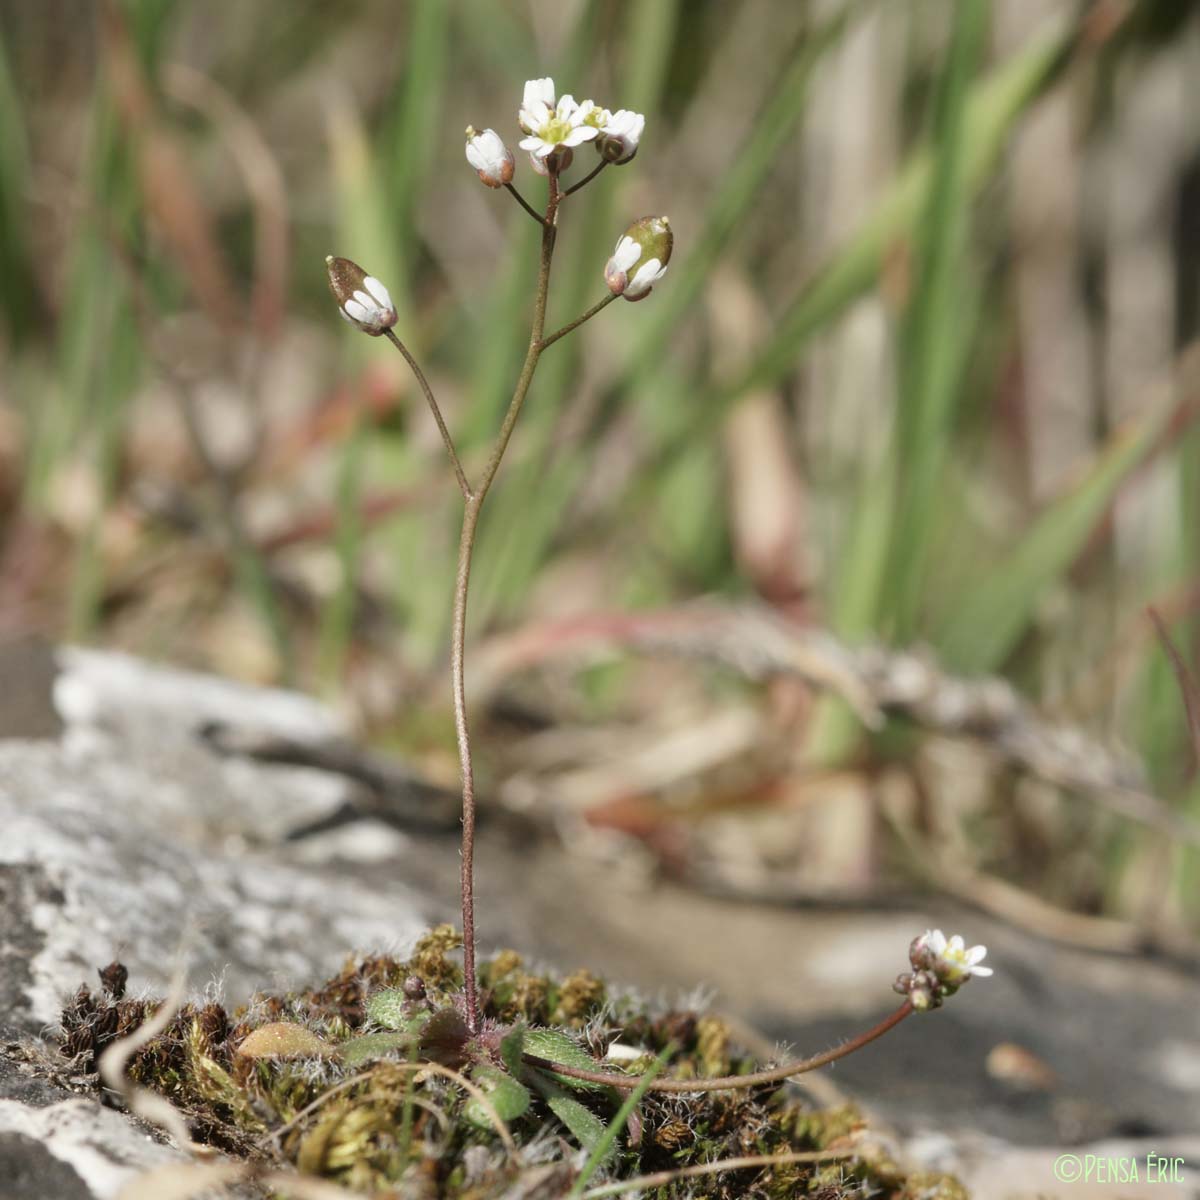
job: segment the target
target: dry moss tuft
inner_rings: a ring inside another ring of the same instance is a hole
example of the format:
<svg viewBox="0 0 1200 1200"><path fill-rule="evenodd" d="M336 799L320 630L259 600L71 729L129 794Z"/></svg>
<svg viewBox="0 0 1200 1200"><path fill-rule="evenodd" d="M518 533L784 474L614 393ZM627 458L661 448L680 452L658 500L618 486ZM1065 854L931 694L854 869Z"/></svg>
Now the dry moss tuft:
<svg viewBox="0 0 1200 1200"><path fill-rule="evenodd" d="M513 1023L558 1030L574 1040L576 1052L600 1055L613 1040L644 1049L646 1063L672 1043L676 1048L666 1072L679 1079L755 1069L719 1018L689 1011L653 1009L630 997L615 994L586 969L560 977L529 971L519 954L504 950L480 965L484 1027L478 1039L468 1040L459 1010L462 968L454 956L462 937L450 926L439 926L420 940L407 960L377 956L349 960L335 978L297 994L263 994L230 1015L220 1005L184 1006L164 1033L139 1052L129 1066L135 1080L169 1098L187 1118L196 1139L248 1160L277 1160L358 1191L442 1200L490 1200L509 1193L519 1179L530 1195L561 1196L577 1171L579 1144L555 1114L576 1130L611 1120L620 1099L610 1088L585 1088L553 1098L553 1084L526 1104L512 1101L523 1089L504 1075L503 1037ZM607 1178L624 1178L732 1157L802 1151L851 1152L864 1122L852 1106L820 1111L805 1107L778 1085L744 1091L646 1096L603 1172ZM795 1163L682 1181L656 1193L723 1200L803 1196L831 1200L854 1193L894 1200L966 1200L958 1181L946 1176L907 1175L889 1160L858 1155L823 1163ZM80 1069L92 1072L103 1048L147 1020L157 1003L124 998L124 974L111 965L100 993L81 987L62 1012L61 1049ZM509 1130L522 1154L515 1160L461 1085L445 1074L409 1066L432 1058L475 1075L498 1107L510 1106Z"/></svg>

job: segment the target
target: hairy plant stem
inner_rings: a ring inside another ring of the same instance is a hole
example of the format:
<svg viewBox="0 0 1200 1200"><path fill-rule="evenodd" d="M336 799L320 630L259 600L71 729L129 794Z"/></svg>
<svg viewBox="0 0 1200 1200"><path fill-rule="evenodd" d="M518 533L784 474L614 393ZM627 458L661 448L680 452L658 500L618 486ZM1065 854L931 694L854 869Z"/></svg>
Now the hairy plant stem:
<svg viewBox="0 0 1200 1200"><path fill-rule="evenodd" d="M474 890L475 789L465 695L465 638L468 592L474 546L481 509L497 473L531 383L544 346L543 341L551 264L556 240L558 207L561 198L556 171L549 174L549 198L542 226L541 252L530 339L527 353L498 437L477 486L466 495L454 594L451 655L453 702L463 793L461 879L467 1029L474 1035L480 1029L475 955Z"/></svg>
<svg viewBox="0 0 1200 1200"><path fill-rule="evenodd" d="M887 1033L914 1011L910 1000L906 1000L899 1008L870 1029L847 1042L806 1059L796 1060L765 1070L748 1074L689 1080L652 1080L646 1089L653 1092L692 1093L740 1089L780 1081L817 1069L853 1053ZM524 1055L522 1060L529 1065L561 1075L590 1082L605 1084L621 1090L632 1090L642 1086L645 1076L624 1076L606 1072L592 1071L558 1063L534 1055Z"/></svg>
<svg viewBox="0 0 1200 1200"><path fill-rule="evenodd" d="M470 501L473 493L458 456L453 441L427 379L416 361L407 348L390 328L383 331L385 335L403 356L414 374L424 394L450 459L461 491L465 500Z"/></svg>

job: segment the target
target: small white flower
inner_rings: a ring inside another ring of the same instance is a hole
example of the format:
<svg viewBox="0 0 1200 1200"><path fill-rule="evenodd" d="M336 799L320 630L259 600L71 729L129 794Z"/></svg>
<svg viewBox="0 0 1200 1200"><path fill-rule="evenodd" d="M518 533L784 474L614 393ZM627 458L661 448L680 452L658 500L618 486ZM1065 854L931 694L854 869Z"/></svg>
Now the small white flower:
<svg viewBox="0 0 1200 1200"><path fill-rule="evenodd" d="M326 260L331 290L338 304L338 311L344 320L372 336L379 336L397 323L397 313L386 288L377 278L366 274L361 267L347 259L328 256Z"/></svg>
<svg viewBox="0 0 1200 1200"><path fill-rule="evenodd" d="M465 150L467 160L476 171L481 181L490 187L499 188L510 182L514 172L514 156L496 132L489 128L480 133L468 125L466 132L467 140Z"/></svg>
<svg viewBox="0 0 1200 1200"><path fill-rule="evenodd" d="M615 164L622 164L631 160L636 153L645 124L645 116L627 109L612 113L604 112L596 145L597 149L606 160Z"/></svg>
<svg viewBox="0 0 1200 1200"><path fill-rule="evenodd" d="M552 77L543 78L527 81L524 87L523 99L518 118L522 128L528 133L532 133L533 129L526 113L532 113L536 106L550 110L554 109L556 104L555 88Z"/></svg>
<svg viewBox="0 0 1200 1200"><path fill-rule="evenodd" d="M561 146L572 147L597 137L599 130L587 122L597 106L589 99L577 104L572 95L564 95L555 102L553 96L553 81L547 78L526 83L525 100L520 110L519 119L522 129L529 135L520 141L519 147L545 159Z"/></svg>
<svg viewBox="0 0 1200 1200"><path fill-rule="evenodd" d="M986 947L980 944L967 949L962 935L953 935L948 940L940 929L928 930L914 942L910 955L914 966L930 970L944 983L957 987L973 976L987 977L993 974L992 968L979 965L986 956Z"/></svg>

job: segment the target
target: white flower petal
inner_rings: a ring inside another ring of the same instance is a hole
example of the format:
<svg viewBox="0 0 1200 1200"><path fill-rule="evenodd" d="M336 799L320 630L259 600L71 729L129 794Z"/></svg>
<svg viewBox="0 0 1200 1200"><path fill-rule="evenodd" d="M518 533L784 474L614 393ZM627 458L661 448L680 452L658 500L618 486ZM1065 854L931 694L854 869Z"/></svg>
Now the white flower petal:
<svg viewBox="0 0 1200 1200"><path fill-rule="evenodd" d="M628 271L638 259L641 253L641 249L637 242L627 236L623 236L619 241L612 257L617 270Z"/></svg>
<svg viewBox="0 0 1200 1200"><path fill-rule="evenodd" d="M393 307L390 295L386 287L377 278L367 275L363 282L364 286L381 309L389 310Z"/></svg>
<svg viewBox="0 0 1200 1200"><path fill-rule="evenodd" d="M652 258L640 266L630 281L626 290L625 295L636 298L649 290L651 286L666 272L659 259Z"/></svg>
<svg viewBox="0 0 1200 1200"><path fill-rule="evenodd" d="M523 95L523 108L530 109L539 103L548 108L555 107L555 93L553 80L550 76L538 79L530 80L525 83Z"/></svg>
<svg viewBox="0 0 1200 1200"><path fill-rule="evenodd" d="M625 1044L620 1042L613 1042L608 1048L605 1055L606 1060L614 1062L631 1062L646 1055L647 1051L643 1048Z"/></svg>
<svg viewBox="0 0 1200 1200"><path fill-rule="evenodd" d="M520 149L532 152L537 152L544 144L541 138L535 135L531 135L521 140L517 145Z"/></svg>
<svg viewBox="0 0 1200 1200"><path fill-rule="evenodd" d="M944 953L947 947L947 941L943 932L939 929L927 931L925 936L931 949L935 955L940 956Z"/></svg>
<svg viewBox="0 0 1200 1200"><path fill-rule="evenodd" d="M364 304L353 298L345 301L343 308L346 316L353 322L364 324L369 324L371 319L371 312ZM362 292L356 292L355 296L361 296Z"/></svg>
<svg viewBox="0 0 1200 1200"><path fill-rule="evenodd" d="M568 146L575 146L592 139L598 135L598 131L594 128L587 126L580 126L572 129L562 143Z"/></svg>
<svg viewBox="0 0 1200 1200"><path fill-rule="evenodd" d="M537 138L538 144L536 148L533 152L540 158L547 158L556 148L555 144L544 141Z"/></svg>
<svg viewBox="0 0 1200 1200"><path fill-rule="evenodd" d="M973 966L970 970L970 974L982 977L987 977L993 975L994 973L993 969L989 967Z"/></svg>

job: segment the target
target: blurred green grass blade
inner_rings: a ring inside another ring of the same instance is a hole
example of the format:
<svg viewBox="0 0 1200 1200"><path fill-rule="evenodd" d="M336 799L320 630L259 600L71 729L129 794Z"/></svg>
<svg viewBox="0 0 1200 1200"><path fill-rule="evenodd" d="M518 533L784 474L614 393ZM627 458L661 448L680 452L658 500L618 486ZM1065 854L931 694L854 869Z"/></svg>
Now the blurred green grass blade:
<svg viewBox="0 0 1200 1200"><path fill-rule="evenodd" d="M607 1125L600 1139L590 1150L589 1156L567 1195L567 1200L574 1200L582 1195L586 1186L592 1177L613 1152L616 1140L622 1132L653 1081L663 1070L676 1048L672 1043L660 1053L643 1074L637 1086L626 1096L617 1112Z"/></svg>
<svg viewBox="0 0 1200 1200"><path fill-rule="evenodd" d="M100 350L95 363L88 432L93 442L92 463L98 487L99 504L90 521L88 531L74 549L67 605L67 637L72 640L86 640L96 625L104 590L103 561L100 541L103 524L115 489L125 430L125 417L141 366L141 344L126 286L110 262L104 292L107 320L103 330L97 330Z"/></svg>
<svg viewBox="0 0 1200 1200"><path fill-rule="evenodd" d="M850 23L871 0L855 0L811 34L797 50L778 85L770 90L765 106L754 121L739 155L717 182L714 197L707 210L703 227L693 244L681 248L671 266L670 286L657 289L653 302L639 322L636 340L618 387L629 387L629 382L656 364L671 330L695 304L709 280L713 266L751 213L763 186L805 109L813 74L828 50L837 45ZM651 130L649 140L665 134Z"/></svg>
<svg viewBox="0 0 1200 1200"><path fill-rule="evenodd" d="M633 5L629 13L627 46L629 58L628 65L620 75L619 95L604 103L611 109L624 108L645 113L658 111L663 90L668 77L670 61L674 48L680 10L680 0L656 0L656 2Z"/></svg>
<svg viewBox="0 0 1200 1200"><path fill-rule="evenodd" d="M361 118L348 95L340 93L326 105L328 140L331 152L337 245L328 252L351 258L386 284L398 314L400 328L406 331L406 340L412 338L414 328L409 285L399 248L399 238L410 232L398 229L394 223L378 160Z"/></svg>
<svg viewBox="0 0 1200 1200"><path fill-rule="evenodd" d="M319 677L332 685L338 682L343 670L352 638L357 605L357 591L362 533L359 502L362 492L361 482L370 440L369 419L365 413L360 413L343 448L339 465L336 500L337 512L335 547L340 569L338 588L322 610L318 641L317 664Z"/></svg>
<svg viewBox="0 0 1200 1200"><path fill-rule="evenodd" d="M387 285L407 342L418 355L409 286L398 244L399 231L392 225L386 188L382 186L380 166L360 117L348 96L339 93L326 107L327 129L331 157L335 213L335 245L330 252L352 258ZM342 447L338 470L337 521L334 536L340 570L338 587L321 614L317 656L319 674L329 684L340 677L353 634L358 590L359 561L362 544L360 503L370 456L371 426L365 412L357 418L354 431ZM360 377L368 363L376 365L387 347L378 346L376 340L348 333L346 347L353 374Z"/></svg>
<svg viewBox="0 0 1200 1200"><path fill-rule="evenodd" d="M906 313L901 344L900 409L894 429L898 450L896 517L891 543L888 586L889 626L894 637L902 643L912 638L933 528L939 517L939 482L954 431L956 402L970 324L962 322L963 309L969 305L966 263L971 190L966 173L967 138L966 101L987 28L988 6L981 0L962 0L956 8L949 51L940 82L934 122L934 165L923 211L915 232L916 288Z"/></svg>
<svg viewBox="0 0 1200 1200"><path fill-rule="evenodd" d="M406 7L409 26L405 47L405 67L402 84L397 90L392 109L384 121L386 147L381 174L385 177L391 201L389 219L397 235L396 244L401 254L412 241L416 200L423 192L438 144L430 135L429 113L445 112L444 97L452 6L440 0L414 0Z"/></svg>
<svg viewBox="0 0 1200 1200"><path fill-rule="evenodd" d="M927 149L916 154L864 224L802 290L776 323L775 332L742 375L722 390L727 399L776 382L793 369L800 350L813 335L839 317L848 306L875 283L890 248L910 232L926 200L931 183L934 158ZM966 151L964 175L973 190L987 179L1016 121L1056 77L1072 44L1069 33L1058 30L1044 34L973 88L966 107L963 141Z"/></svg>
<svg viewBox="0 0 1200 1200"><path fill-rule="evenodd" d="M37 323L40 311L39 295L33 284L33 273L28 251L26 211L26 200L29 171L28 145L22 105L3 38L0 33L0 307L13 338L20 339Z"/></svg>
<svg viewBox="0 0 1200 1200"><path fill-rule="evenodd" d="M497 248L504 258L496 276L486 308L487 315L471 343L473 364L465 415L456 433L461 450L490 443L499 427L524 356L529 338L527 309L536 277L536 266L540 236L538 228L526 217L510 229L506 250Z"/></svg>
<svg viewBox="0 0 1200 1200"><path fill-rule="evenodd" d="M76 220L66 257L66 282L63 310L72 316L60 329L54 349L57 386L29 415L33 443L26 457L24 500L35 511L44 508L54 473L89 425L96 397L104 381L101 365L106 349L106 332L110 323L110 290L100 281L107 281L113 270L104 222L126 222L133 204L132 169L118 134L116 118L105 85L99 81L92 97L85 172L89 208Z"/></svg>
<svg viewBox="0 0 1200 1200"><path fill-rule="evenodd" d="M1042 512L1009 553L976 576L975 582L954 608L935 642L948 668L970 674L998 670L1025 633L1046 590L1059 580L1080 554L1123 482L1142 462L1163 435L1178 410L1174 396L1168 395L1138 421L1116 433L1082 480Z"/></svg>

